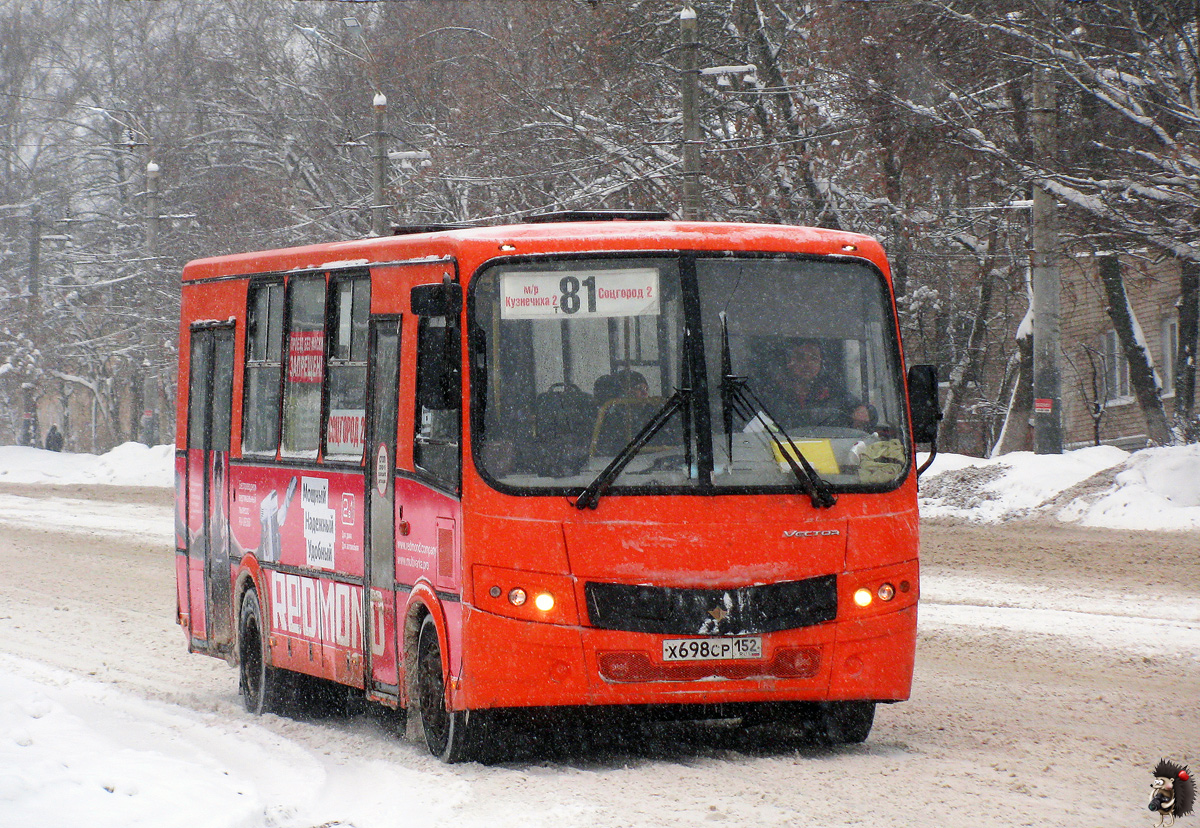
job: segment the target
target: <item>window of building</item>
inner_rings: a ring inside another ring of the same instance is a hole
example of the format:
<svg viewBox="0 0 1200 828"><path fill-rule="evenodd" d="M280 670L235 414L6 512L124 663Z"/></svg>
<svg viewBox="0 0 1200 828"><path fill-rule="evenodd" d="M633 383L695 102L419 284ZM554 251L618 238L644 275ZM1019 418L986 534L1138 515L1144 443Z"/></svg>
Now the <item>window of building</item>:
<svg viewBox="0 0 1200 828"><path fill-rule="evenodd" d="M279 444L279 431L283 306L284 288L281 282L251 286L247 327L247 346L242 443L243 453L274 454Z"/></svg>
<svg viewBox="0 0 1200 828"><path fill-rule="evenodd" d="M1115 330L1111 330L1104 336L1103 349L1105 375L1106 399L1110 402L1123 402L1132 397L1132 392L1129 377L1129 366L1118 336Z"/></svg>
<svg viewBox="0 0 1200 828"><path fill-rule="evenodd" d="M288 365L284 390L282 452L293 457L316 457L320 441L322 387L326 362L325 347L325 303L326 285L323 277L311 278L292 278L290 285L290 310L287 328L287 355Z"/></svg>
<svg viewBox="0 0 1200 828"><path fill-rule="evenodd" d="M1162 358L1159 371L1163 384L1163 397L1172 397L1175 392L1175 365L1178 353L1179 338L1178 333L1178 317L1173 314L1163 319L1161 337L1161 350Z"/></svg>
<svg viewBox="0 0 1200 828"><path fill-rule="evenodd" d="M328 370L329 396L325 452L327 456L342 459L360 460L362 456L365 421L368 325L370 298L370 282L365 275L335 280L330 289L332 304L330 317Z"/></svg>

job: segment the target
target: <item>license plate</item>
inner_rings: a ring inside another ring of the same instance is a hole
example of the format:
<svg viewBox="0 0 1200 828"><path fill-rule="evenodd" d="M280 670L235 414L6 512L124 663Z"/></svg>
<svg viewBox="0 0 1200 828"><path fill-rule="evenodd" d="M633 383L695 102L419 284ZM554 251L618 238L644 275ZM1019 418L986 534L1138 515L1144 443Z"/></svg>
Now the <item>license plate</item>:
<svg viewBox="0 0 1200 828"><path fill-rule="evenodd" d="M760 659L762 655L762 643L760 637L688 639L669 639L662 642L663 661L737 660L742 659Z"/></svg>

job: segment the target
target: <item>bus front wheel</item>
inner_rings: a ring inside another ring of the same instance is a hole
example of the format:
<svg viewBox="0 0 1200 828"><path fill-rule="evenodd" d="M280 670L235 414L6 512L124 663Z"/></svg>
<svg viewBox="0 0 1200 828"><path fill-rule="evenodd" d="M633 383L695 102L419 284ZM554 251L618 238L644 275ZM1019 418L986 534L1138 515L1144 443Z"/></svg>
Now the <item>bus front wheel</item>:
<svg viewBox="0 0 1200 828"><path fill-rule="evenodd" d="M828 744L855 744L864 742L868 737L873 725L876 704L872 701L836 701L819 704L816 722L818 729L818 738Z"/></svg>
<svg viewBox="0 0 1200 828"><path fill-rule="evenodd" d="M750 706L741 718L746 727L764 726L781 726L803 732L810 740L823 745L854 744L864 742L868 737L873 725L876 703L871 701L790 702L763 703Z"/></svg>
<svg viewBox="0 0 1200 828"><path fill-rule="evenodd" d="M432 616L425 615L418 634L417 655L417 695L425 741L430 753L447 763L474 761L482 757L486 743L487 711L449 710L447 704L442 657L436 626Z"/></svg>
<svg viewBox="0 0 1200 828"><path fill-rule="evenodd" d="M246 710L254 714L277 712L280 705L283 681L282 671L269 665L265 656L262 617L256 592L252 589L246 592L242 600L239 615L238 637L239 649L239 690Z"/></svg>

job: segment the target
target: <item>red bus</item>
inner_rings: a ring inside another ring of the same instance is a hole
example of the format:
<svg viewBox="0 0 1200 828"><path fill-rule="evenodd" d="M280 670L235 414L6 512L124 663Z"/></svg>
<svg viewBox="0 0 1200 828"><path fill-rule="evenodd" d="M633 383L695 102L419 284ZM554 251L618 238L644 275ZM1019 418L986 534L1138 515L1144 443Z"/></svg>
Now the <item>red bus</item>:
<svg viewBox="0 0 1200 828"><path fill-rule="evenodd" d="M497 723L534 708L567 708L808 723L827 741L862 741L871 728L876 704L910 696L919 587L915 441L933 441L936 377L927 365L909 371L910 406L887 263L879 243L864 236L802 227L678 222L638 214L552 215L517 226L418 229L385 237L194 260L183 271L177 443L177 613L191 649L236 663L246 708L272 711L297 687L334 687L418 716L430 751L448 762L478 757Z"/></svg>

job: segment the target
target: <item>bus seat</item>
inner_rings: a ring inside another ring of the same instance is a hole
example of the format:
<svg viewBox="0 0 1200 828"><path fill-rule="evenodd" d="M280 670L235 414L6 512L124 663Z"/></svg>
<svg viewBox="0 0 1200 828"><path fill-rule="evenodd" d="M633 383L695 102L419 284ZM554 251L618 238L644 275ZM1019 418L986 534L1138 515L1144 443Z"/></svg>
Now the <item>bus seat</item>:
<svg viewBox="0 0 1200 828"><path fill-rule="evenodd" d="M665 397L618 397L601 404L592 434L589 453L592 457L601 456L612 457L622 450L665 403ZM651 441L643 450L650 451L681 447L681 428L677 419L672 419Z"/></svg>
<svg viewBox="0 0 1200 828"><path fill-rule="evenodd" d="M554 477L577 475L587 460L586 440L589 426L596 420L596 408L593 398L573 384L564 382L551 385L549 389L536 397L534 407L534 435L535 439L533 465L536 473Z"/></svg>

